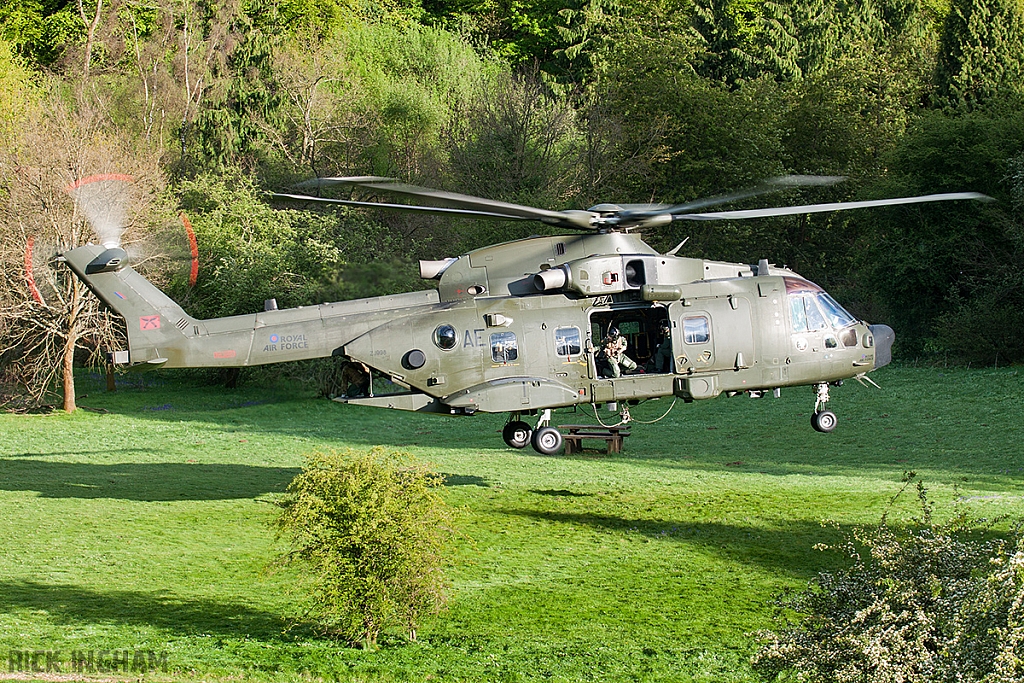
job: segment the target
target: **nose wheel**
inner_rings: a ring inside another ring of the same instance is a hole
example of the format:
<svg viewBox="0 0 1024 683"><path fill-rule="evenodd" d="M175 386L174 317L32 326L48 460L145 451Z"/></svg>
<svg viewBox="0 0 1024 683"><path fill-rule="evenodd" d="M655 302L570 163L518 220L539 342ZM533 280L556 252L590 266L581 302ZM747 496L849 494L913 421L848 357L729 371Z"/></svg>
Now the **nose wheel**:
<svg viewBox="0 0 1024 683"><path fill-rule="evenodd" d="M834 412L824 409L830 398L828 383L820 383L815 386L817 394L814 411L811 417L811 424L814 429L819 432L826 433L832 432L835 428L837 424L837 417Z"/></svg>

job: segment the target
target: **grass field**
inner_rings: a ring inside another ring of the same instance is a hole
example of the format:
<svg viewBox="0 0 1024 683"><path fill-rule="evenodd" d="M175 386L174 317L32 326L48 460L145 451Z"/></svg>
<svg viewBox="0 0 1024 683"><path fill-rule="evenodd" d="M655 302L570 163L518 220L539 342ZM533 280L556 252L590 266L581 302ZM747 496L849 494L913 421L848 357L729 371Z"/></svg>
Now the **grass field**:
<svg viewBox="0 0 1024 683"><path fill-rule="evenodd" d="M771 596L784 587L802 587L818 571L843 561L811 547L838 537L823 519L849 525L876 523L907 469L919 473L944 511L955 497L965 498L978 515L1024 515L1024 396L1017 370L936 370L903 367L874 373L881 390L850 383L832 393L840 424L833 434L817 434L808 423L814 395L806 388L784 391L781 399L726 398L676 407L656 425L636 425L623 454L546 457L506 448L500 439L501 415L452 418L344 406L287 388L189 389L171 373L132 376L116 393L106 394L98 377L82 377L80 404L107 411L0 418L0 676L32 678L22 654L53 652L50 676L67 675L70 652L163 652L170 672L151 671L146 678L212 680L638 680L748 681L752 631L772 626ZM264 571L280 547L269 525L276 509L271 503L298 471L304 453L323 448L366 448L376 443L408 450L447 476L447 500L462 508L460 544L451 610L424 625L415 644L390 636L373 653L350 649L292 624L301 607L289 574ZM633 417L650 421L666 411L670 399L638 406ZM95 674L106 679L137 679L138 673ZM553 423L585 421L585 415L563 414ZM898 517L913 514L909 498Z"/></svg>

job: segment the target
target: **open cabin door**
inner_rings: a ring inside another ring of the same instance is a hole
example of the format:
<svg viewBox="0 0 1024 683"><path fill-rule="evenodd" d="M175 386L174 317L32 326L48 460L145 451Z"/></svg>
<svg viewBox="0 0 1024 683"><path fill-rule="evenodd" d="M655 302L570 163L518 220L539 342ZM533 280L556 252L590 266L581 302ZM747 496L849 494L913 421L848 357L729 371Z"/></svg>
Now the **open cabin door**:
<svg viewBox="0 0 1024 683"><path fill-rule="evenodd" d="M671 370L671 363L665 362L656 367L657 352L662 339L661 332L662 324L668 321L667 309L663 306L647 304L639 306L613 307L593 309L589 312L589 332L591 351L589 355L591 382L591 400L596 403L626 400L640 400L671 394L673 378ZM611 377L604 374L596 361L599 356L603 340L611 328L616 330L628 341L626 353L635 365L635 369L622 371L619 377Z"/></svg>

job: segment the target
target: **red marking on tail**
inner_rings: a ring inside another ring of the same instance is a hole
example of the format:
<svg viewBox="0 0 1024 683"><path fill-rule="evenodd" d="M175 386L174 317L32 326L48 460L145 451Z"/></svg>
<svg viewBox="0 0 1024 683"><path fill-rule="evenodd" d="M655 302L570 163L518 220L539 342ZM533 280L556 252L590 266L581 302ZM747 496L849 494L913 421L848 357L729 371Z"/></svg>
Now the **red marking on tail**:
<svg viewBox="0 0 1024 683"><path fill-rule="evenodd" d="M41 304L45 303L35 283L33 271L33 259L34 237L30 236L26 244L24 261L25 267L25 274L28 286L34 300Z"/></svg>
<svg viewBox="0 0 1024 683"><path fill-rule="evenodd" d="M194 287L197 281L198 269L198 251L196 235L188 218L184 212L180 212L180 217L188 235L191 255L191 267L189 281L189 285Z"/></svg>

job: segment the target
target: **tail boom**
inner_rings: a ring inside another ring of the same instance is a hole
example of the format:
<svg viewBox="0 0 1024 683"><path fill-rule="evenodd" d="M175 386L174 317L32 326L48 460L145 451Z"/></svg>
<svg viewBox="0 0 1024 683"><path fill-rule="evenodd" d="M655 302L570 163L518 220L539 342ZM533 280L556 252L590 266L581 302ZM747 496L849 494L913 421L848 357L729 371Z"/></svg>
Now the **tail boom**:
<svg viewBox="0 0 1024 683"><path fill-rule="evenodd" d="M179 305L121 259L111 259L112 250L102 246L86 245L63 253L64 261L104 304L125 319L129 345L128 353L114 353L113 358L120 364L166 367L241 367L338 355L345 344L381 324L401 315L416 314L440 305L436 290L261 312L254 314L199 320L188 315Z"/></svg>

